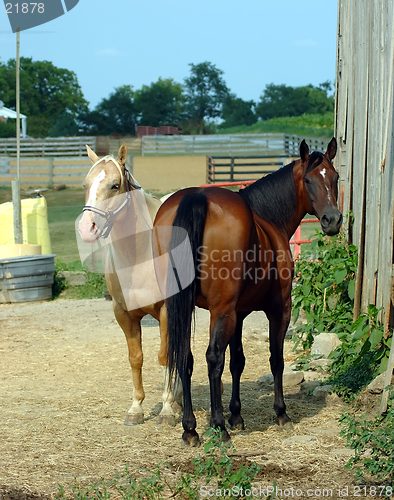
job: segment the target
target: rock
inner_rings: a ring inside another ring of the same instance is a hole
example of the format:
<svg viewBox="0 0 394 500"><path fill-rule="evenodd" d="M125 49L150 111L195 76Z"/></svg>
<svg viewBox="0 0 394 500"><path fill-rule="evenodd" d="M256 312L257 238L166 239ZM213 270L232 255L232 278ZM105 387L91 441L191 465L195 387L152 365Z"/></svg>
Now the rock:
<svg viewBox="0 0 394 500"><path fill-rule="evenodd" d="M72 286L77 286L84 285L86 282L86 275L84 272L72 271L63 271L62 273L68 284Z"/></svg>
<svg viewBox="0 0 394 500"><path fill-rule="evenodd" d="M321 333L315 337L311 350L311 355L323 355L324 358L328 358L329 354L337 347L342 343L336 333Z"/></svg>
<svg viewBox="0 0 394 500"><path fill-rule="evenodd" d="M270 373L260 377L257 382L263 385L273 385L274 381L274 379L272 373Z"/></svg>
<svg viewBox="0 0 394 500"><path fill-rule="evenodd" d="M317 387L319 387L321 386L321 382L318 380L311 380L309 381L305 381L301 384L301 388L307 392L313 390Z"/></svg>
<svg viewBox="0 0 394 500"><path fill-rule="evenodd" d="M308 435L296 435L283 440L283 444L285 445L302 444L300 445L312 444L316 442L317 440L316 436Z"/></svg>
<svg viewBox="0 0 394 500"><path fill-rule="evenodd" d="M315 427L313 428L307 429L313 434L315 434L320 436L331 437L337 437L341 434L339 429L327 428L319 427Z"/></svg>
<svg viewBox="0 0 394 500"><path fill-rule="evenodd" d="M313 396L319 399L324 399L332 390L333 386L331 385L324 385L322 386L316 387L313 392Z"/></svg>
<svg viewBox="0 0 394 500"><path fill-rule="evenodd" d="M295 386L301 383L304 379L304 373L296 371L288 370L283 373L283 386ZM270 373L260 377L257 382L263 385L273 385L274 379L272 373Z"/></svg>
<svg viewBox="0 0 394 500"><path fill-rule="evenodd" d="M333 449L329 452L333 455L341 457L350 457L354 456L355 452L355 451L348 448L342 448L338 449Z"/></svg>
<svg viewBox="0 0 394 500"><path fill-rule="evenodd" d="M321 379L321 374L315 371L307 371L305 372L304 373L304 381L307 382L318 380L320 381Z"/></svg>
<svg viewBox="0 0 394 500"><path fill-rule="evenodd" d="M332 362L332 360L324 358L320 358L322 359L316 359L312 360L309 364L309 368L312 369L320 369L325 370L331 366Z"/></svg>
<svg viewBox="0 0 394 500"><path fill-rule="evenodd" d="M294 334L298 334L297 333L294 328L289 326L285 335L286 340L287 339L291 339Z"/></svg>
<svg viewBox="0 0 394 500"><path fill-rule="evenodd" d="M385 381L386 373L383 373L378 376L367 386L367 390L371 393L374 394L382 393L385 386Z"/></svg>
<svg viewBox="0 0 394 500"><path fill-rule="evenodd" d="M286 386L294 386L298 385L302 383L304 379L304 373L299 371L288 371L283 374L283 385Z"/></svg>

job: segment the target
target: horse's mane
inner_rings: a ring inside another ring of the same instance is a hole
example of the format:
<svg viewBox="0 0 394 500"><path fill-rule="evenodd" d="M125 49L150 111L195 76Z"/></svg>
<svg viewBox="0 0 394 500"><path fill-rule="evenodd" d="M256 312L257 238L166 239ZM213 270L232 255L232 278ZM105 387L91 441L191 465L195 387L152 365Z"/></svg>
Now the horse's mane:
<svg viewBox="0 0 394 500"><path fill-rule="evenodd" d="M260 217L269 222L280 229L285 228L287 222L297 208L297 195L294 180L293 171L293 167L296 162L294 161L271 174L265 176L260 179L246 188L239 191L240 195L254 212ZM310 156L305 172L309 172L323 161L323 154L318 152L313 152Z"/></svg>

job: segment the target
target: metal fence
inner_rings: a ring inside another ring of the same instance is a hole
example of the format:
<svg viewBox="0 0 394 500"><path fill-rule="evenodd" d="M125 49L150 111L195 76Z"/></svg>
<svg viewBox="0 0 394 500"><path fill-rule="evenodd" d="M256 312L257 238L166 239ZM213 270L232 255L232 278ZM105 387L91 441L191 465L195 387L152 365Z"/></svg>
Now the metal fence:
<svg viewBox="0 0 394 500"><path fill-rule="evenodd" d="M278 156L284 155L289 156L299 156L299 146L303 138L307 141L311 150L318 150L324 152L328 141L314 138L306 138L294 135L280 134L245 134L223 135L217 134L211 135L167 136L144 136L142 139L142 156L149 156L184 155L237 156L241 155Z"/></svg>

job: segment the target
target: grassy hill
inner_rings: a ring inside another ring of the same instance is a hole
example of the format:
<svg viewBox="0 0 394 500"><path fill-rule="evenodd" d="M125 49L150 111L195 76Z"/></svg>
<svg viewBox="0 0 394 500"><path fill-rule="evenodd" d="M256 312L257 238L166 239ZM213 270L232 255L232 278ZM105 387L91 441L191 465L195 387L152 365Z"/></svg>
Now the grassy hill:
<svg viewBox="0 0 394 500"><path fill-rule="evenodd" d="M332 137L334 133L334 113L327 113L323 115L304 114L296 117L280 117L258 122L250 126L244 125L228 128L218 128L217 133L220 134L265 133L276 132L299 135L301 136L328 139Z"/></svg>

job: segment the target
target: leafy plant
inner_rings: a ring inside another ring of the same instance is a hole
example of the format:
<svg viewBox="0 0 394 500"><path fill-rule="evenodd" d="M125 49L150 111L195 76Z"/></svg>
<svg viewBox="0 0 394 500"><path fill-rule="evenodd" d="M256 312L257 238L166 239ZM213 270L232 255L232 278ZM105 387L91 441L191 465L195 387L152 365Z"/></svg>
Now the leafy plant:
<svg viewBox="0 0 394 500"><path fill-rule="evenodd" d="M352 320L353 305L355 289L355 275L357 268L357 248L353 245L347 245L343 234L327 239L323 239L323 235L317 231L317 237L311 244L311 250L300 257L296 263L296 278L293 293L293 316L294 324L297 320L301 309L305 312L307 324L297 328L299 334L297 338L296 347L301 343L304 350L311 347L314 339L314 335L323 332L338 332L348 330Z"/></svg>
<svg viewBox="0 0 394 500"><path fill-rule="evenodd" d="M378 416L372 419L367 419L365 416L358 419L348 411L341 416L340 421L344 427L340 434L345 437L350 448L355 450L355 456L351 457L346 467L355 470L357 477L364 478L368 475L375 480L390 485L394 484L394 395L392 386L389 401L388 410L386 416ZM390 496L394 493L391 486L389 492L386 487L382 492Z"/></svg>
<svg viewBox="0 0 394 500"><path fill-rule="evenodd" d="M378 322L378 315L380 310L373 305L369 305L367 312L360 315L356 321L351 325L350 330L337 333L342 343L330 354L330 358L334 360L331 367L332 373L328 383L333 384L335 392L348 400L354 399L358 392L378 375L386 371L392 338L385 339L384 332L384 326Z"/></svg>
<svg viewBox="0 0 394 500"><path fill-rule="evenodd" d="M391 340L384 337L384 327L378 321L379 311L374 304L369 306L367 312L363 313L353 323L353 312L355 289L355 275L357 268L357 246L347 245L343 234L330 238L324 238L319 232L311 247L311 251L301 256L296 263L296 277L293 295L293 310L294 322L297 322L301 308L305 313L308 324L297 327L296 348L301 344L305 352L295 361L299 366L306 367L311 358L309 351L317 334L324 332L336 332L342 344L329 355L333 362L330 369L332 373L327 382L333 385L333 390L348 401L354 399L359 391L364 387L377 375L386 370Z"/></svg>
<svg viewBox="0 0 394 500"><path fill-rule="evenodd" d="M55 270L53 290L53 298L58 298L62 293L62 297L76 299L95 298L99 298L103 296L103 293L106 289L106 284L103 274L90 272L83 269L81 263L78 261L68 264L60 259L55 259ZM85 284L73 287L68 284L64 274L65 271L78 271L85 274L86 279Z"/></svg>
<svg viewBox="0 0 394 500"><path fill-rule="evenodd" d="M198 500L200 496L202 483L208 484L214 480L215 488L226 492L226 496L233 496L239 498L249 498L248 492L252 486L252 482L261 468L258 464L252 463L248 467L236 464L228 451L233 450L233 445L224 443L222 439L222 432L218 429L209 429L205 435L208 439L204 445L204 454L197 457L192 463L194 467L194 473L181 473L176 484L171 484L163 474L163 467L170 468L163 464L158 464L154 472L148 474L142 469L142 478L136 479L127 466L109 481L101 481L86 487L82 487L76 482L72 487L72 495L66 493L64 487L59 487L58 499L71 498L75 500L86 500L101 499L106 500L112 498L130 500L150 500L168 498L178 498L182 500ZM272 492L268 498L273 499L276 494L276 482L267 493Z"/></svg>

